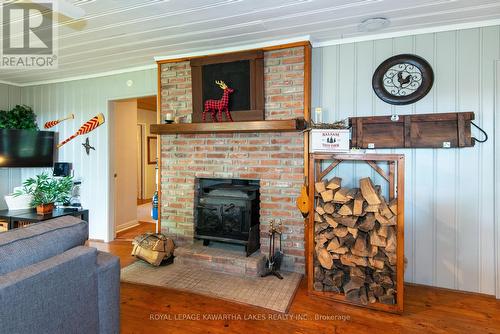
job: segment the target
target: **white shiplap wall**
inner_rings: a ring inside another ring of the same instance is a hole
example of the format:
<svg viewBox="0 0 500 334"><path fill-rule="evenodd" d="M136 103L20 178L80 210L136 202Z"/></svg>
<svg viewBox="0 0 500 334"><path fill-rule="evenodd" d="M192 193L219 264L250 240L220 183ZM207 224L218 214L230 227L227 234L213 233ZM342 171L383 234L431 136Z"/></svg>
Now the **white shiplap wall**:
<svg viewBox="0 0 500 334"><path fill-rule="evenodd" d="M19 185L21 178L21 168L0 168L0 210L7 208L6 204L4 200L4 196L12 192L14 186ZM21 88L13 86L0 83L0 110L10 110L16 105L21 103Z"/></svg>
<svg viewBox="0 0 500 334"><path fill-rule="evenodd" d="M313 49L313 107L323 106L323 121L334 121L353 116L449 112L454 111L475 111L476 121L490 136L490 140L483 144L477 143L474 148L452 149L414 149L388 150L406 155L405 204L405 254L408 259L405 281L495 295L496 277L495 273L494 160L494 141L495 61L500 59L500 26L489 27L362 42ZM378 99L371 89L371 78L376 67L386 58L399 53L412 53L422 56L432 65L435 75L434 87L426 97L414 104L406 106L391 106ZM356 174L360 173L359 167L345 166ZM474 135L481 137L477 131L473 131Z"/></svg>
<svg viewBox="0 0 500 334"><path fill-rule="evenodd" d="M82 188L82 205L90 210L90 239L109 240L112 232L109 228L109 223L114 217L114 208L110 208L110 178L113 166L110 162L110 156L109 141L112 119L110 118L108 102L111 100L156 95L157 87L156 69L96 78L36 86L25 87L21 89L21 102L32 107L37 115L37 121L41 128L46 121L61 118L71 113L75 113L75 119L61 123L53 129L59 132L59 139L63 140L73 134L85 122L99 113L104 113L106 120L105 124L88 134L91 144L96 149L87 156L81 144L88 135L78 137L62 147L59 151L59 160L73 163L75 177L81 177L83 181ZM21 178L9 179L8 175L0 174L0 184L8 183L14 184L20 180L38 173L41 169L21 169ZM132 80L134 84L130 87L126 85L127 80Z"/></svg>

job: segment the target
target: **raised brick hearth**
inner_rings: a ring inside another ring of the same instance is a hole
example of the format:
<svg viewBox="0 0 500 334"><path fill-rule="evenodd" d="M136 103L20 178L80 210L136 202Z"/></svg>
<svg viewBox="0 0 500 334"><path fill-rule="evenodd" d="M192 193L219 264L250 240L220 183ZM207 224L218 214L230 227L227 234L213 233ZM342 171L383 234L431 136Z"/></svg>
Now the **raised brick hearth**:
<svg viewBox="0 0 500 334"><path fill-rule="evenodd" d="M163 232L173 237L178 244L192 243L194 231L194 212L195 178L235 178L260 180L261 252L268 252L267 225L271 219L282 220L286 230L283 236L285 257L283 266L286 270L304 272L304 220L295 206L295 199L299 194L303 179L303 133L251 133L162 135L161 204L161 224ZM265 52L265 114L266 120L286 119L303 117L304 107L304 53L302 47ZM161 106L162 114L172 113L176 116L188 115L192 113L191 92L191 74L189 62L161 64L162 101Z"/></svg>

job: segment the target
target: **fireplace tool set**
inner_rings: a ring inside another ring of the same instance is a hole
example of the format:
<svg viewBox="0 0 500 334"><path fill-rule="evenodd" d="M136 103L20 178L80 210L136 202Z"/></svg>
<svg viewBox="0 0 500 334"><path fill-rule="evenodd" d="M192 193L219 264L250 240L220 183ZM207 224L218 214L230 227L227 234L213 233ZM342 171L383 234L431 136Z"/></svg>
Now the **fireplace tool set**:
<svg viewBox="0 0 500 334"><path fill-rule="evenodd" d="M271 220L269 226L269 252L268 259L266 263L267 271L260 277L266 277L270 275L273 275L280 279L283 279L282 275L279 272L283 257L282 244L282 234L283 230L282 226L282 222L280 221L277 226L274 220ZM276 239L278 235L279 241L279 250L276 250Z"/></svg>

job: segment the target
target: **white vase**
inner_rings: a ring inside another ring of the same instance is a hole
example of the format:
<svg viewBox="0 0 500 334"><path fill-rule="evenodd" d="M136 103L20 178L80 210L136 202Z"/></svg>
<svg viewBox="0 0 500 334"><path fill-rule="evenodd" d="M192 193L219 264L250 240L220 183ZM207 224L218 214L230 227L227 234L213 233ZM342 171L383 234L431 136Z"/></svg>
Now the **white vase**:
<svg viewBox="0 0 500 334"><path fill-rule="evenodd" d="M17 210L33 208L30 204L32 200L32 195L28 195L24 194L26 195L14 196L12 195L8 195L4 196L6 202L9 210Z"/></svg>

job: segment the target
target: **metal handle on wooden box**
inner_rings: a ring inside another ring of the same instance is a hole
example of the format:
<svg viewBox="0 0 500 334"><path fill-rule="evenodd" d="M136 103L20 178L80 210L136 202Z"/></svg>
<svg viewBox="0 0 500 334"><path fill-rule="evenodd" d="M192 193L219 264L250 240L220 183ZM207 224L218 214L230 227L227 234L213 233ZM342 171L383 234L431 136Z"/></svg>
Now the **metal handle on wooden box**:
<svg viewBox="0 0 500 334"><path fill-rule="evenodd" d="M484 136L485 137L484 140L478 140L477 138L473 137L471 138L475 141L480 142L478 143L483 143L487 141L488 140L488 136L486 132L480 127L473 122L471 120L471 124L479 130Z"/></svg>

